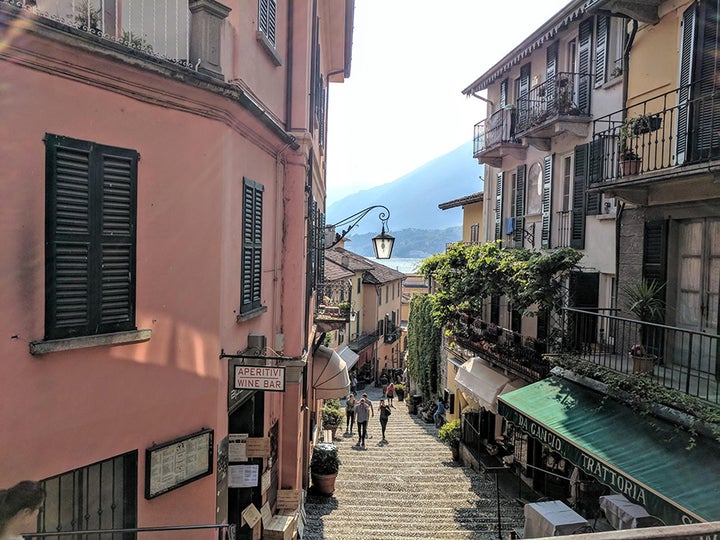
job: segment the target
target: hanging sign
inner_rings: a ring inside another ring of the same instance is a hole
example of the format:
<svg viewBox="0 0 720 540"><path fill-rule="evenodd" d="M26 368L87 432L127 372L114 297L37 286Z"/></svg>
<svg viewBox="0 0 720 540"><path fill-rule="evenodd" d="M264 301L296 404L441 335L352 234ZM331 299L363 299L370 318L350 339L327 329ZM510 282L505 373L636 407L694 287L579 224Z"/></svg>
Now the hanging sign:
<svg viewBox="0 0 720 540"><path fill-rule="evenodd" d="M248 458L264 458L270 456L270 441L269 437L259 437L255 438L249 437L246 440L246 454Z"/></svg>
<svg viewBox="0 0 720 540"><path fill-rule="evenodd" d="M259 478L259 465L230 465L228 468L229 478L227 487L236 488L257 487Z"/></svg>
<svg viewBox="0 0 720 540"><path fill-rule="evenodd" d="M285 367L274 367L243 365L235 365L234 378L234 389L241 390L271 391L284 392L285 388Z"/></svg>

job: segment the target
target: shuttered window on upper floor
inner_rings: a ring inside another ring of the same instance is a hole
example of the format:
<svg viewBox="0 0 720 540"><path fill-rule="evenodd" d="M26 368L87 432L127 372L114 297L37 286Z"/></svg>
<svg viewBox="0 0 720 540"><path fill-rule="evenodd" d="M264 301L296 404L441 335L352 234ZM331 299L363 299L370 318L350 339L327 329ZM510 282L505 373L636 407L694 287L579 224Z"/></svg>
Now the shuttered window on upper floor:
<svg viewBox="0 0 720 540"><path fill-rule="evenodd" d="M273 47L277 47L276 38L276 28L277 6L276 0L259 0L258 7L258 29L265 35L269 42Z"/></svg>
<svg viewBox="0 0 720 540"><path fill-rule="evenodd" d="M55 339L86 336L123 331L135 330L135 286L138 153L134 150L113 147L51 134L45 136L46 152L46 240L45 263L46 278L45 339Z"/></svg>
<svg viewBox="0 0 720 540"><path fill-rule="evenodd" d="M263 199L264 186L245 177L243 183L242 257L241 264L241 295L240 312L245 313L259 309L261 304L262 252L262 233Z"/></svg>

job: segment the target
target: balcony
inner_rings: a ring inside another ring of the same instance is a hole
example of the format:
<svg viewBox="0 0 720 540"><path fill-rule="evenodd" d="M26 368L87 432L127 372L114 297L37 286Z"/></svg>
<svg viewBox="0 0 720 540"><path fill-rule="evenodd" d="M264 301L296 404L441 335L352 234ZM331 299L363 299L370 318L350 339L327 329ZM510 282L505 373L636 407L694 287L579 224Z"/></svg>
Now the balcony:
<svg viewBox="0 0 720 540"><path fill-rule="evenodd" d="M520 140L515 138L514 120L516 112L511 108L505 108L493 113L490 117L474 125L474 132L473 157L477 159L479 163L483 163L495 167L502 167L502 159L506 156L510 156L524 160L527 147L522 144Z"/></svg>
<svg viewBox="0 0 720 540"><path fill-rule="evenodd" d="M396 327L391 330L387 331L384 335L384 344L391 344L398 340L401 334L401 329L398 327Z"/></svg>
<svg viewBox="0 0 720 540"><path fill-rule="evenodd" d="M190 35L190 12L187 0L169 3L150 0L25 0L19 2L24 9L40 17L51 20L78 31L85 32L103 40L120 44L146 56L170 61L179 66L191 69L196 69L189 61Z"/></svg>
<svg viewBox="0 0 720 540"><path fill-rule="evenodd" d="M593 173L592 183L599 184L639 204L645 203L648 197L649 183L658 180L683 179L704 174L710 178L712 172L708 170L708 164L720 159L720 94L716 91L702 95L703 83L699 82L659 95L595 120L591 160Z"/></svg>
<svg viewBox="0 0 720 540"><path fill-rule="evenodd" d="M465 318L456 325L456 342L468 351L529 381L539 380L549 375L550 365L544 354L569 355L577 359L587 361L615 372L626 374L642 373L658 384L716 405L720 403L720 362L718 358L720 335L690 330L674 326L642 322L610 314L610 310L584 310L565 308L565 329L557 343L552 346L484 321L476 320L469 324ZM639 353L634 357L631 352Z"/></svg>
<svg viewBox="0 0 720 540"><path fill-rule="evenodd" d="M542 150L550 151L550 138L568 132L584 139L589 135L590 113L588 97L592 86L589 74L561 72L531 89L526 95L519 98L517 104L515 132L517 136L525 138L528 143Z"/></svg>
<svg viewBox="0 0 720 540"><path fill-rule="evenodd" d="M720 404L720 386L718 382L720 370L718 342L720 336L661 324L646 323L598 312L566 308L567 331L562 350L552 352L574 353L583 359L620 373L644 373L660 385L671 388L714 404ZM631 352L645 352L632 357ZM641 345L644 351L638 351L637 345Z"/></svg>
<svg viewBox="0 0 720 540"><path fill-rule="evenodd" d="M318 288L317 293L317 304L314 322L320 326L322 330L327 331L342 328L353 319L353 314L351 309L352 289L352 284L350 280L340 280L321 284Z"/></svg>
<svg viewBox="0 0 720 540"><path fill-rule="evenodd" d="M359 335L354 335L348 345L353 351L359 354L364 350L373 345L377 342L379 335L376 331L371 333L363 333Z"/></svg>

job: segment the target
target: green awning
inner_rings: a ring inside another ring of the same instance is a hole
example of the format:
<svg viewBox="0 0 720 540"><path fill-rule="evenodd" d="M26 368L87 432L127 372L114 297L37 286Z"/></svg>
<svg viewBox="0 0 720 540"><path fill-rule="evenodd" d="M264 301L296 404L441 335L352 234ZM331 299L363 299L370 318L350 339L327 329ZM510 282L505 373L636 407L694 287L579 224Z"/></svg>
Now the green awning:
<svg viewBox="0 0 720 540"><path fill-rule="evenodd" d="M649 513L661 519L668 525L702 521L720 521L720 448L715 443L699 436L694 441L689 433L669 423L647 415L640 415L622 404L584 387L557 377L552 377L498 397L499 413L521 429L550 447L584 471L632 501L645 507Z"/></svg>

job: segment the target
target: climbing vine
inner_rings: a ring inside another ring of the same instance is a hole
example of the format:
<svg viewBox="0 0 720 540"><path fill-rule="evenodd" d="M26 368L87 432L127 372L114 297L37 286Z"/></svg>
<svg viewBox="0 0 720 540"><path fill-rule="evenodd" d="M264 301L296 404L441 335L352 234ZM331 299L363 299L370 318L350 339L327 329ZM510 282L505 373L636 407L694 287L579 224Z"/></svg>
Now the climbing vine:
<svg viewBox="0 0 720 540"><path fill-rule="evenodd" d="M432 311L432 301L427 295L415 295L411 298L410 307L410 314L408 324L408 371L411 379L417 383L423 397L428 400L437 395L438 388L441 336L441 328L433 316Z"/></svg>

